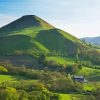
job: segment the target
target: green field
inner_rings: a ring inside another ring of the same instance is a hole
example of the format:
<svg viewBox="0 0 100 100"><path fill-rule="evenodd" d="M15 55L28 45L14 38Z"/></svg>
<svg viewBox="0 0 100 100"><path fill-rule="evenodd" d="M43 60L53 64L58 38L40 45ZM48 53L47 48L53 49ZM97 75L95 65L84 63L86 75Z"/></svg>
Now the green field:
<svg viewBox="0 0 100 100"><path fill-rule="evenodd" d="M26 78L22 76L16 75L0 75L0 82L9 81L14 81L25 80L32 81L36 81L38 80L33 80Z"/></svg>
<svg viewBox="0 0 100 100"><path fill-rule="evenodd" d="M60 94L60 100L80 100L85 97L85 95L79 94Z"/></svg>
<svg viewBox="0 0 100 100"><path fill-rule="evenodd" d="M65 64L66 65L71 64L75 64L75 58L70 57L69 59L69 57L65 57L55 56L49 56L51 57L47 57L47 61L53 61L59 64L63 64L61 65Z"/></svg>
<svg viewBox="0 0 100 100"><path fill-rule="evenodd" d="M84 76L87 81L88 82L84 83L84 90L92 90L99 86L100 86L100 70L98 69L89 68L84 66L83 67L79 72L77 75L79 75Z"/></svg>
<svg viewBox="0 0 100 100"><path fill-rule="evenodd" d="M90 81L95 81L93 82L97 81L100 81L100 70L98 69L89 68L84 66L83 67L80 71L79 71L77 75L81 75L85 77L86 79Z"/></svg>
<svg viewBox="0 0 100 100"><path fill-rule="evenodd" d="M72 100L71 97L71 95L69 94L60 94L60 100Z"/></svg>
<svg viewBox="0 0 100 100"><path fill-rule="evenodd" d="M100 81L98 82L94 81L96 82L90 82L84 83L84 90L90 90L90 91L95 89L100 86Z"/></svg>

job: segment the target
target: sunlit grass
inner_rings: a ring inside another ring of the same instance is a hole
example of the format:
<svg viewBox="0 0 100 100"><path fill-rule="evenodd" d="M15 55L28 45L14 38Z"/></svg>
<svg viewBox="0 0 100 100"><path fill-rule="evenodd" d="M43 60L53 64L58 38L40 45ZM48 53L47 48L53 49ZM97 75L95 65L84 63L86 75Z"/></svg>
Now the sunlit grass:
<svg viewBox="0 0 100 100"><path fill-rule="evenodd" d="M1 73L0 78L0 82L9 81L14 81L25 80L32 81L36 81L38 80L34 80L26 78L22 76L16 75L2 75Z"/></svg>

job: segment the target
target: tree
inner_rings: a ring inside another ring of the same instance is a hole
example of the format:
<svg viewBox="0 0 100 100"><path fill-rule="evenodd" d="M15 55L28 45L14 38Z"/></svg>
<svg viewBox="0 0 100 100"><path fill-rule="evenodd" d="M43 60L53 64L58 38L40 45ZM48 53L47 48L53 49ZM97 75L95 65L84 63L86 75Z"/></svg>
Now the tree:
<svg viewBox="0 0 100 100"><path fill-rule="evenodd" d="M45 54L41 54L38 59L38 63L42 65L44 65L45 64L46 56Z"/></svg>
<svg viewBox="0 0 100 100"><path fill-rule="evenodd" d="M28 96L27 92L23 90L19 90L18 92L19 96L19 100L28 100Z"/></svg>
<svg viewBox="0 0 100 100"><path fill-rule="evenodd" d="M96 100L100 100L100 95L98 95L97 97L96 95Z"/></svg>
<svg viewBox="0 0 100 100"><path fill-rule="evenodd" d="M7 87L7 88L0 90L0 100L18 100L19 95L18 94L15 88Z"/></svg>
<svg viewBox="0 0 100 100"><path fill-rule="evenodd" d="M8 70L2 66L0 66L0 73L4 73L8 72Z"/></svg>
<svg viewBox="0 0 100 100"><path fill-rule="evenodd" d="M85 100L96 100L96 98L92 95L88 95L90 96L86 96Z"/></svg>
<svg viewBox="0 0 100 100"><path fill-rule="evenodd" d="M76 63L79 63L79 57L80 51L78 47L76 49Z"/></svg>

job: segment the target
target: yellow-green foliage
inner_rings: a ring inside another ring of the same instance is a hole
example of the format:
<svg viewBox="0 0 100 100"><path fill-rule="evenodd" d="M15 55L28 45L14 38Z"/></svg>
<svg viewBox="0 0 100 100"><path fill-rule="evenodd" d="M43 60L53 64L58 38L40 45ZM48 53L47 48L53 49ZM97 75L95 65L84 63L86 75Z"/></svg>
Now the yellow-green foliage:
<svg viewBox="0 0 100 100"><path fill-rule="evenodd" d="M16 89L15 88L7 87L6 89L2 89L2 91L0 91L0 100L18 100L18 94Z"/></svg>
<svg viewBox="0 0 100 100"><path fill-rule="evenodd" d="M88 91L94 90L98 87L100 86L100 82L94 81L96 82L90 82L84 83L84 90L90 90Z"/></svg>
<svg viewBox="0 0 100 100"><path fill-rule="evenodd" d="M46 60L49 61L54 61L56 63L63 65L75 64L75 58L74 58L69 57L71 58L67 57L54 56L50 56L49 58L48 56Z"/></svg>
<svg viewBox="0 0 100 100"><path fill-rule="evenodd" d="M33 80L29 78L23 77L25 76L13 75L2 75L1 73L0 78L0 82L10 81L8 82L12 81L10 82L16 82L22 80L33 82L37 82L39 80Z"/></svg>
<svg viewBox="0 0 100 100"><path fill-rule="evenodd" d="M69 94L60 94L60 100L72 100L71 97L71 95Z"/></svg>
<svg viewBox="0 0 100 100"><path fill-rule="evenodd" d="M8 72L8 71L5 67L1 66L0 67L0 72Z"/></svg>
<svg viewBox="0 0 100 100"><path fill-rule="evenodd" d="M88 100L83 98L86 98L86 95L78 94L60 94L60 100Z"/></svg>
<svg viewBox="0 0 100 100"><path fill-rule="evenodd" d="M78 75L82 75L86 77L89 77L95 75L93 76L97 75L100 75L100 70L91 68L85 67L83 65L83 67L78 74Z"/></svg>
<svg viewBox="0 0 100 100"><path fill-rule="evenodd" d="M80 75L85 76L86 79L90 81L100 81L100 70L99 69L95 69L86 67L83 66L83 67L79 72L77 75Z"/></svg>

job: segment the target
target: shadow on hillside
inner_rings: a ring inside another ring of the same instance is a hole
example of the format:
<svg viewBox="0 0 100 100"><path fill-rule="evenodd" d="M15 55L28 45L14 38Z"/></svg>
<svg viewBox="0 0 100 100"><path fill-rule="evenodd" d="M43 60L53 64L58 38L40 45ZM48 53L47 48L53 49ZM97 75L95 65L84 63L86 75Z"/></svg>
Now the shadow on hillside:
<svg viewBox="0 0 100 100"><path fill-rule="evenodd" d="M21 29L28 28L34 26L40 26L40 22L33 16L28 16L26 17L25 16L21 17L21 18L16 20L9 24L5 26L0 29L0 36L9 35L9 34L14 32L15 31L20 31Z"/></svg>
<svg viewBox="0 0 100 100"><path fill-rule="evenodd" d="M75 44L70 40L66 38L56 29L49 29L51 30L46 30L40 31L36 38L35 37L36 41L40 42L43 46L44 46L51 51L55 51L54 50L58 52L60 51L60 52L64 53L68 53L69 55L73 55L75 51Z"/></svg>
<svg viewBox="0 0 100 100"><path fill-rule="evenodd" d="M21 35L9 35L11 36L1 37L0 38L0 51L9 52L13 52L19 50L24 50L29 49L33 46L35 45L29 41L31 41L31 38L29 36Z"/></svg>
<svg viewBox="0 0 100 100"><path fill-rule="evenodd" d="M10 35L12 36L0 37L0 62L9 62L16 66L23 66L21 65L29 66L33 66L33 62L34 64L36 60L32 57L34 56L28 56L31 55L31 50L33 50L32 48L37 46L33 43L35 42L31 42L31 37L23 35ZM9 56L10 55L12 56Z"/></svg>
<svg viewBox="0 0 100 100"><path fill-rule="evenodd" d="M14 66L20 67L21 66L32 67L36 68L34 67L37 67L37 61L33 56L27 55L13 55L11 56L0 56L0 63L4 63L11 64Z"/></svg>

